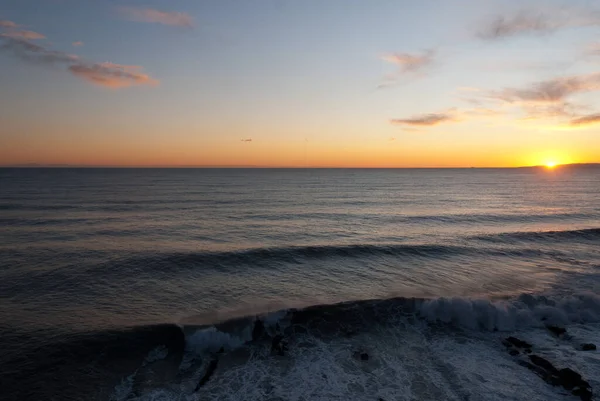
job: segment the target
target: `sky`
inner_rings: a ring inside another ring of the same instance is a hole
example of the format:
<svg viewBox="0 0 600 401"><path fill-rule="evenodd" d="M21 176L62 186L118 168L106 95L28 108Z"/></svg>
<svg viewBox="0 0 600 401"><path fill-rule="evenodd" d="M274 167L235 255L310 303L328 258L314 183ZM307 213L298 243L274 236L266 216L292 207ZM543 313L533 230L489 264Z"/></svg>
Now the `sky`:
<svg viewBox="0 0 600 401"><path fill-rule="evenodd" d="M173 166L345 167L506 167L557 163L600 163L600 2L596 0L541 1L485 0L90 0L3 0L0 4L0 165Z"/></svg>

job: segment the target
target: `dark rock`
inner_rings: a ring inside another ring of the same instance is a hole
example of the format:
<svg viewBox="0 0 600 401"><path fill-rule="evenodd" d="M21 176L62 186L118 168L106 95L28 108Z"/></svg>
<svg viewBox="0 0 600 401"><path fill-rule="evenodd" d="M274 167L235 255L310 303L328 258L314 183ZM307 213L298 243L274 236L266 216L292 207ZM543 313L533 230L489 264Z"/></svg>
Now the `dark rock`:
<svg viewBox="0 0 600 401"><path fill-rule="evenodd" d="M529 369L535 373L548 383L554 386L560 385L560 379L557 374L553 374L549 372L541 367L526 361L520 360L517 362L522 366L523 366Z"/></svg>
<svg viewBox="0 0 600 401"><path fill-rule="evenodd" d="M582 401L591 401L592 399L592 393L591 388L577 387L572 390L572 394L578 396L579 396Z"/></svg>
<svg viewBox="0 0 600 401"><path fill-rule="evenodd" d="M547 324L547 329L557 336L559 336L566 333L566 329L558 326L548 325Z"/></svg>
<svg viewBox="0 0 600 401"><path fill-rule="evenodd" d="M545 380L549 375L547 371L542 368L531 363L526 361L520 360L518 361L519 365L520 365L525 367L537 374Z"/></svg>
<svg viewBox="0 0 600 401"><path fill-rule="evenodd" d="M368 353L361 351L356 351L353 353L353 357L358 360L366 361L370 358L369 357Z"/></svg>
<svg viewBox="0 0 600 401"><path fill-rule="evenodd" d="M225 352L224 347L220 347L220 349L216 352L219 354L221 354Z"/></svg>
<svg viewBox="0 0 600 401"><path fill-rule="evenodd" d="M564 368L559 371L559 376L561 380L561 384L567 389L570 390L577 386L581 383L582 379L580 374L576 372L569 368Z"/></svg>
<svg viewBox="0 0 600 401"><path fill-rule="evenodd" d="M252 341L257 341L261 339L262 339L265 334L265 328L264 324L260 319L256 319L254 323L254 325L252 333Z"/></svg>
<svg viewBox="0 0 600 401"><path fill-rule="evenodd" d="M212 360L211 360L208 366L206 371L200 380L194 391L197 392L201 387L207 383L213 374L217 367L218 361L218 359L214 359Z"/></svg>
<svg viewBox="0 0 600 401"><path fill-rule="evenodd" d="M512 349L509 352L509 354L512 356L516 356L520 354L520 352L518 350Z"/></svg>
<svg viewBox="0 0 600 401"><path fill-rule="evenodd" d="M506 338L503 344L506 342L518 348L530 348L533 346L532 345L515 337L510 337Z"/></svg>
<svg viewBox="0 0 600 401"><path fill-rule="evenodd" d="M582 401L590 401L592 398L592 389L589 383L581 378L581 375L569 368L564 368L559 371L559 376L561 384L564 388L568 390L572 390L572 394L579 396Z"/></svg>
<svg viewBox="0 0 600 401"><path fill-rule="evenodd" d="M581 345L581 349L584 351L589 351L596 350L597 348L595 344L590 343L586 343Z"/></svg>
<svg viewBox="0 0 600 401"><path fill-rule="evenodd" d="M546 382L555 386L559 385L572 392L573 395L579 396L582 401L592 401L592 389L589 383L582 379L581 375L569 368L565 368L560 370L556 369L548 360L536 355L529 355L529 358L533 363L521 360L518 361L519 364L531 370L546 381Z"/></svg>
<svg viewBox="0 0 600 401"><path fill-rule="evenodd" d="M287 351L287 345L282 335L278 334L279 335L275 335L272 341L271 348L272 352L274 352L278 355L283 356L285 355L285 351Z"/></svg>
<svg viewBox="0 0 600 401"><path fill-rule="evenodd" d="M529 359L536 365L542 368L552 375L556 375L559 373L558 369L547 360L539 356L535 355L529 355Z"/></svg>
<svg viewBox="0 0 600 401"><path fill-rule="evenodd" d="M528 348L523 351L527 354L531 354L532 350L529 348Z"/></svg>

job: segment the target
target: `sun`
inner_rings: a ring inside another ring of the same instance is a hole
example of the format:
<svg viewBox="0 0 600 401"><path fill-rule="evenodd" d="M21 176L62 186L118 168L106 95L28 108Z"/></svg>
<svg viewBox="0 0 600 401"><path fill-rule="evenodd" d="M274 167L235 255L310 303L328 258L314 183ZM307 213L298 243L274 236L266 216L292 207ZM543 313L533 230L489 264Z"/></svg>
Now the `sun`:
<svg viewBox="0 0 600 401"><path fill-rule="evenodd" d="M554 161L547 161L545 164L545 165L548 169L552 169L556 167L557 165L558 164Z"/></svg>

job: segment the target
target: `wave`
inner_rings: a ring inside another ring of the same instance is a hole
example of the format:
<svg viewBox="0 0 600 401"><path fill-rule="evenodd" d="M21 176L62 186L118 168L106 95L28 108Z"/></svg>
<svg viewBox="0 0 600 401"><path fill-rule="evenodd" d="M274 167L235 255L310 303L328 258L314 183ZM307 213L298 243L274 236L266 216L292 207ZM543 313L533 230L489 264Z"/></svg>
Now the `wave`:
<svg viewBox="0 0 600 401"><path fill-rule="evenodd" d="M228 251L185 252L133 256L130 260L125 262L129 265L160 266L173 265L179 268L194 268L198 266L218 266L220 270L230 267L237 268L241 265L256 267L272 266L280 262L298 264L311 260L330 259L356 259L387 256L398 258L429 258L434 259L470 255L476 256L507 257L554 257L562 254L555 250L549 251L534 247L528 248L516 247L506 248L457 245L425 244L416 244L406 243L385 245L365 244L323 245L294 246L290 247L265 247ZM473 237L475 239L493 243L500 243L517 239L524 241L561 240L566 238L581 239L597 239L600 235L600 229L542 233L514 233Z"/></svg>
<svg viewBox="0 0 600 401"><path fill-rule="evenodd" d="M222 347L226 350L242 346L252 341L256 323L260 321L266 334L304 332L308 331L316 335L347 335L379 325L393 325L401 321L417 322L478 331L512 331L525 328L578 323L600 323L600 296L592 293L582 293L569 296L552 296L529 294L522 294L516 297L494 299L458 297L412 298L399 297L393 298L350 301L333 304L315 305L302 308L292 308L195 324L172 323L75 334L65 337L58 336L59 341L41 345L36 351L38 359L49 359L65 352L78 361L86 361L93 355L101 355L107 359L142 358L158 346L166 347L169 353L181 353L185 349L200 352L215 352ZM27 342L22 335L10 334L7 327L2 327L2 331L8 338L20 343ZM22 353L14 353L13 361L3 361L9 363L31 357ZM53 335L53 341L58 337Z"/></svg>
<svg viewBox="0 0 600 401"><path fill-rule="evenodd" d="M471 224L494 223L527 222L537 222L561 220L581 220L593 218L594 215L583 213L549 213L527 214L459 214L407 215L390 215L371 213L366 213L361 210L354 213L338 213L334 212L328 213L323 212L319 213L304 213L272 214L260 213L250 214L243 217L252 220L259 220L278 221L285 220L290 221L312 219L329 221L332 220L337 221L341 219L356 218L374 220L389 223L418 223ZM357 206L351 202L348 203Z"/></svg>
<svg viewBox="0 0 600 401"><path fill-rule="evenodd" d="M379 325L392 325L406 319L413 322L419 321L454 328L482 331L503 331L508 332L531 327L543 327L547 325L567 325L575 323L600 323L600 296L589 292L565 297L524 294L514 298L494 299L457 297L419 298L398 298L352 301L335 304L317 305L299 309L288 309L256 316L250 316L205 326L194 332L186 339L192 342L192 349L204 351L215 351L222 347L227 350L244 344L252 339L252 332L257 319L262 321L267 332L281 331L289 334L297 330L308 331L314 334L332 336L344 336Z"/></svg>
<svg viewBox="0 0 600 401"><path fill-rule="evenodd" d="M588 228L586 229L553 231L519 232L514 232L504 233L482 236L476 236L471 238L493 242L515 242L513 241L526 242L553 241L558 240L562 241L567 240L598 240L600 237L600 228Z"/></svg>
<svg viewBox="0 0 600 401"><path fill-rule="evenodd" d="M190 374L195 385L199 381L196 372L201 371L215 353L248 347L249 353L254 344L263 344L280 334L287 338L298 336L314 338L317 342L327 339L344 341L353 337L383 330L403 330L408 324L420 331L432 326L436 331L447 330L447 335L454 336L455 330L483 332L502 331L506 332L551 324L594 323L600 321L600 297L593 294L582 294L566 297L555 297L527 294L523 294L515 298L497 299L454 298L399 298L350 301L337 304L311 306L194 325L164 324L59 336L50 335L43 342L25 341L24 336L14 334L7 337L6 348L20 348L11 359L0 364L4 395L7 400L36 399L47 398L49 394L60 394L62 399L81 399L92 393L109 394L119 388L126 394L131 394L150 383L155 387ZM74 377L81 377L81 382L75 387L63 386ZM23 349L23 343L30 344L30 349Z"/></svg>

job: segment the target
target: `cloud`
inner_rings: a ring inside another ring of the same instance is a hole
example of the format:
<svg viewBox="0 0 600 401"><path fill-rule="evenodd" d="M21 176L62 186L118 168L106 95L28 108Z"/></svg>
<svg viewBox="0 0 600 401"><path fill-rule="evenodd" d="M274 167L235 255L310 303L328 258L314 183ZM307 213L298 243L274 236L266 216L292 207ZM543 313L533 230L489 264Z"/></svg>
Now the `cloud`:
<svg viewBox="0 0 600 401"><path fill-rule="evenodd" d="M498 16L484 29L478 33L479 38L490 40L503 38L526 33L548 33L554 31L562 25L556 21L553 21L544 14L529 14L525 11L511 17L503 16Z"/></svg>
<svg viewBox="0 0 600 401"><path fill-rule="evenodd" d="M433 63L435 55L435 51L429 50L420 54L398 53L383 56L381 60L398 65L400 73L410 73L419 71Z"/></svg>
<svg viewBox="0 0 600 401"><path fill-rule="evenodd" d="M122 16L133 21L153 23L190 28L193 27L194 23L193 17L188 14L180 12L169 12L148 8L120 7L117 9Z"/></svg>
<svg viewBox="0 0 600 401"><path fill-rule="evenodd" d="M495 40L525 34L548 34L563 28L572 27L595 26L600 25L600 11L591 9L570 9L564 8L562 9L549 10L543 12L528 10L523 10L511 16L497 16L492 21L485 23L486 26L477 33L478 37L485 40Z"/></svg>
<svg viewBox="0 0 600 401"><path fill-rule="evenodd" d="M0 20L0 28L6 32L0 34L1 37L5 37L19 39L35 40L36 39L45 39L45 36L39 33L28 30L21 30L19 25L11 21L5 20Z"/></svg>
<svg viewBox="0 0 600 401"><path fill-rule="evenodd" d="M66 64L78 62L79 58L78 56L69 54L63 52L50 50L43 46L35 44L25 39L19 38L14 38L9 36L5 36L0 38L0 39L4 39L4 43L0 47L0 51L7 51L12 53L17 57L27 62L39 64Z"/></svg>
<svg viewBox="0 0 600 401"><path fill-rule="evenodd" d="M391 123L395 125L404 125L420 127L430 126L434 126L442 123L456 121L456 117L450 113L431 113L427 114L420 115L405 119L392 119Z"/></svg>
<svg viewBox="0 0 600 401"><path fill-rule="evenodd" d="M83 46L85 44L81 41L75 41L77 42L73 42L72 45L72 46L77 47Z"/></svg>
<svg viewBox="0 0 600 401"><path fill-rule="evenodd" d="M5 20L0 20L0 27L2 28L6 28L13 29L18 27L19 26L15 23L11 21Z"/></svg>
<svg viewBox="0 0 600 401"><path fill-rule="evenodd" d="M570 121L570 125L575 126L584 126L596 124L600 124L600 113L595 113L597 114L592 114L576 118Z"/></svg>
<svg viewBox="0 0 600 401"><path fill-rule="evenodd" d="M110 88L120 88L143 85L156 86L159 82L148 75L142 72L142 67L122 65L111 63L96 63L84 60L77 56L63 52L51 50L44 46L38 45L22 38L6 37L0 37L4 42L0 47L0 51L5 51L10 52L15 56L27 62L43 65L65 65L70 73L93 84Z"/></svg>
<svg viewBox="0 0 600 401"><path fill-rule="evenodd" d="M418 77L423 76L426 69L435 63L435 50L428 50L421 53L416 53L412 54L408 53L397 53L385 55L381 59L398 67L396 71L392 74L385 75L383 82L376 87L380 89L397 85L403 76Z"/></svg>
<svg viewBox="0 0 600 401"><path fill-rule="evenodd" d="M570 96L574 94L600 90L600 73L593 73L591 74L557 78L535 83L525 88L508 88L503 90L490 93L488 97L511 103L515 102L536 103L558 103L563 101Z"/></svg>
<svg viewBox="0 0 600 401"><path fill-rule="evenodd" d="M565 76L536 82L520 87L507 88L496 91L478 91L478 97L472 103L478 107L460 113L460 117L492 116L494 113L508 115L520 112L519 120L544 120L551 119L567 123L572 126L585 125L596 123L596 114L585 115L593 110L588 105L579 103L573 99L577 95L594 92L600 92L600 72L595 73Z"/></svg>
<svg viewBox="0 0 600 401"><path fill-rule="evenodd" d="M14 38L18 38L30 40L43 39L47 38L45 36L39 33L31 31L25 30L9 30L9 31L0 35L0 36Z"/></svg>
<svg viewBox="0 0 600 401"><path fill-rule="evenodd" d="M248 139L241 139L242 142L252 142L252 139L250 138L246 138Z"/></svg>
<svg viewBox="0 0 600 401"><path fill-rule="evenodd" d="M147 85L154 86L158 85L158 81L152 78L148 75L141 72L143 67L122 65L110 63L94 63L90 64L78 63L67 67L71 73L87 81L97 85L112 88L121 88L139 85Z"/></svg>

